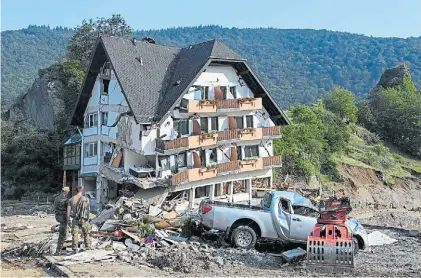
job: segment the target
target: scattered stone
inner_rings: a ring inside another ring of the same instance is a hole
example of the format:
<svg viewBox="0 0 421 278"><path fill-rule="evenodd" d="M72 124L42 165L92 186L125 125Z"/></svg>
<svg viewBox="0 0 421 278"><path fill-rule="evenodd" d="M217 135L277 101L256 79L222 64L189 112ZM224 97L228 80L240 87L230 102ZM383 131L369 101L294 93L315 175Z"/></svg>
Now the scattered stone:
<svg viewBox="0 0 421 278"><path fill-rule="evenodd" d="M216 257L211 258L211 262L212 260L213 262L218 264L219 266L223 266L224 264L224 259L222 257L218 256Z"/></svg>
<svg viewBox="0 0 421 278"><path fill-rule="evenodd" d="M417 230L409 230L408 235L411 237L416 237L421 236L421 232Z"/></svg>
<svg viewBox="0 0 421 278"><path fill-rule="evenodd" d="M397 241L396 239L391 238L385 234L378 231L374 231L368 235L368 238L369 246L377 246L391 244Z"/></svg>

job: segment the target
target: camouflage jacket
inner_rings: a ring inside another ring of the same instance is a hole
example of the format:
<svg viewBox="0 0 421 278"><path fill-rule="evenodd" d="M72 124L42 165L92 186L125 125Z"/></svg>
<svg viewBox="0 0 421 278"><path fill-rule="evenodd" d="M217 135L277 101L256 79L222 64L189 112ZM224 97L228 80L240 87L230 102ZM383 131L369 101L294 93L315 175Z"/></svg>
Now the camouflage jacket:
<svg viewBox="0 0 421 278"><path fill-rule="evenodd" d="M85 197L86 196L81 196L80 199L75 196L69 202L70 207L71 205L71 215L74 220L79 221L85 221L89 220L90 206L89 198Z"/></svg>
<svg viewBox="0 0 421 278"><path fill-rule="evenodd" d="M59 194L59 195L55 197L54 202L54 210L56 215L66 215L68 202L69 198L62 193Z"/></svg>

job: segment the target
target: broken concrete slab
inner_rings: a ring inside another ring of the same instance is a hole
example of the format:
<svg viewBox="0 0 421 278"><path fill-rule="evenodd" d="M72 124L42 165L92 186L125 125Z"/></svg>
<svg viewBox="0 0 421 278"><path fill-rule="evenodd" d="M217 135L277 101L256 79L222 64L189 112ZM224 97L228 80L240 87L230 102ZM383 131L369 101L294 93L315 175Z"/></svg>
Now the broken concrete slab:
<svg viewBox="0 0 421 278"><path fill-rule="evenodd" d="M156 206L150 205L149 208L149 212L148 214L152 216L156 216L160 215L163 211L163 210Z"/></svg>

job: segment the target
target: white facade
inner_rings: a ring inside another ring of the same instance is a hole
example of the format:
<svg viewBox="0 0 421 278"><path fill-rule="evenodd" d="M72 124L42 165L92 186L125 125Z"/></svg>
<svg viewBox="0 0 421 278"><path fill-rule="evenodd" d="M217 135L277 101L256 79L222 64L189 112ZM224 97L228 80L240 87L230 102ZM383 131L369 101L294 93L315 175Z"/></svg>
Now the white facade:
<svg viewBox="0 0 421 278"><path fill-rule="evenodd" d="M84 114L85 118L85 125L82 142L83 160L81 167L81 176L87 175L85 182L90 191L96 191L98 203L106 200L103 195L114 198L117 193L116 182L107 179L100 171L100 166L105 163L104 159L116 150L122 149L122 163L125 175L129 173L129 169L141 166L147 166L157 170L156 177L161 178L171 174L171 169L177 166L177 154L166 156L159 154L155 151L157 136L161 139L168 140L177 135L178 128L174 122L174 118L184 118L176 109L169 116L161 121L159 125L143 124L137 124L132 116L123 115L119 117L122 113L127 112L129 108L120 86L113 71L108 87L108 93L104 94L105 86L99 76L96 81L87 107ZM195 86L209 86L209 99L214 98L214 88L220 86L235 87L236 97L227 89L226 99L253 97L251 90L245 85L239 83L239 77L231 66L209 66L194 83ZM211 185L238 180L250 179L250 173L241 173L233 175L217 177L210 182L209 180L198 181L185 185L172 187L172 190L176 191ZM273 125L273 121L267 120L268 114L265 110L262 114L256 111L249 112L239 111L229 113L229 116L241 117L245 128L251 120L253 128L261 128L268 121ZM258 146L258 157L273 156L273 149L272 140L256 140L254 141L242 141L236 142L241 151L240 155L245 156L244 147L249 146ZM199 115L207 118L208 131L224 131L229 130L229 120L226 114L215 113L206 115ZM216 147L216 163L229 162L230 148L224 147ZM177 168L182 171L193 167L193 150L187 150L186 160L188 164ZM182 98L189 99L200 99L200 94L194 86ZM272 169L266 169L254 172L253 177L272 177ZM189 133L178 137L186 137L192 135L194 119L188 119ZM211 157L212 149L207 149L205 165L211 164ZM211 117L217 117L217 130L212 129ZM160 167L158 162L166 158L168 169ZM96 181L89 175L96 172Z"/></svg>

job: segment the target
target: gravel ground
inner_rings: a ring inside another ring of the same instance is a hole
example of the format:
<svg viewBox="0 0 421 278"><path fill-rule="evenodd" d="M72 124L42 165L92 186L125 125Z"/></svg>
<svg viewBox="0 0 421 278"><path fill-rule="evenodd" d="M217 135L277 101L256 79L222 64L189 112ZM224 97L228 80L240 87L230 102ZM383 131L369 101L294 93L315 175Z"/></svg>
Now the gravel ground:
<svg viewBox="0 0 421 278"><path fill-rule="evenodd" d="M215 248L212 242L202 243L196 242L192 244L182 243L168 249L157 250L150 249L148 255L145 259L137 258L129 263L118 260L111 263L96 263L70 266L69 268L77 277L102 276L171 276L175 277L198 276L285 276L290 277L305 276L318 277L322 276L335 277L353 276L402 277L420 277L421 269L420 259L421 255L421 238L409 237L407 233L389 228L378 227L374 229L366 227L370 231L378 230L396 240L393 244L381 246L373 246L366 250L361 251L355 258L355 267L353 271L343 271L333 268L318 270L307 268L305 264L290 266L284 266L280 257L252 250L247 251L225 247ZM48 227L56 222L50 214L47 217L31 216L15 216L3 217L2 222L10 226L21 223L33 225L33 229L17 231L18 239L5 242L7 240L6 233L2 232L2 250L7 245L19 244L19 241L36 241L51 234ZM36 265L29 265L24 262L23 271L27 267L28 272L19 272L19 266L23 264L2 264L1 276L35 276L42 273L46 266ZM378 225L383 218L388 224L395 224L389 219L394 219L388 210L383 216L378 216L372 221L373 225ZM371 218L364 221L370 223ZM416 220L416 215L410 218ZM144 266L147 264L152 267Z"/></svg>

